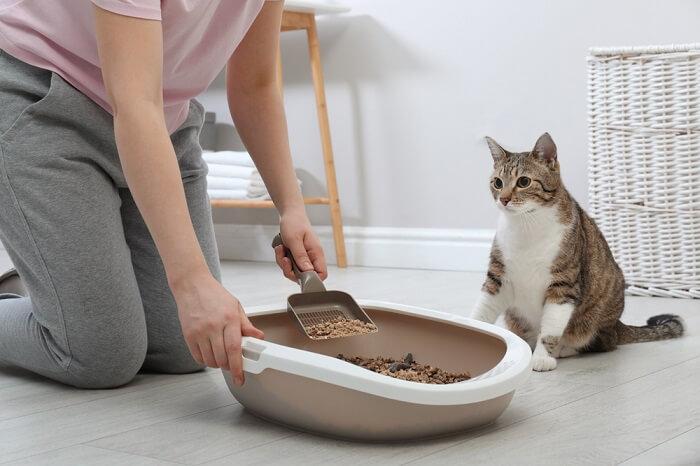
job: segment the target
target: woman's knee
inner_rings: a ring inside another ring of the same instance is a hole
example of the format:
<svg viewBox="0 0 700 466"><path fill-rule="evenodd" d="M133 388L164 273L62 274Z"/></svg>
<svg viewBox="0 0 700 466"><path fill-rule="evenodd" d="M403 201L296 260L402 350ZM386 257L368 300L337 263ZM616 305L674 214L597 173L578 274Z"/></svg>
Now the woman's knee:
<svg viewBox="0 0 700 466"><path fill-rule="evenodd" d="M183 374L196 372L204 370L206 366L195 361L185 343L181 341L181 344L175 344L164 350L148 354L144 363L143 368L150 371L171 374Z"/></svg>
<svg viewBox="0 0 700 466"><path fill-rule="evenodd" d="M132 381L140 369L145 355L139 358L131 355L122 359L116 359L108 362L101 360L90 359L79 364L71 365L69 372L70 379L69 383L79 388L98 389L116 388L127 384Z"/></svg>
<svg viewBox="0 0 700 466"><path fill-rule="evenodd" d="M141 368L146 357L147 345L145 329L143 331L128 335L123 335L119 338L110 338L107 342L94 340L91 345L84 345L77 351L72 351L72 359L68 369L71 384L77 387L93 389L115 388L129 383L136 375Z"/></svg>

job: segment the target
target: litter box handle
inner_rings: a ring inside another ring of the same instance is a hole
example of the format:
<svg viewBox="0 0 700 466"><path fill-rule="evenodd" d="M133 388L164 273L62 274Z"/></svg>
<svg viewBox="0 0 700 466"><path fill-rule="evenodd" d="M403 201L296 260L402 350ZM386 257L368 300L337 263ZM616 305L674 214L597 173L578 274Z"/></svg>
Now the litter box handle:
<svg viewBox="0 0 700 466"><path fill-rule="evenodd" d="M250 337L243 337L241 346L244 369L245 370L252 373L260 373L266 366L260 360L262 354L267 348L264 341L257 340Z"/></svg>
<svg viewBox="0 0 700 466"><path fill-rule="evenodd" d="M285 353L285 349L273 344L271 346L268 342L252 337L242 337L241 343L243 370L253 374L259 374L265 370L272 367L289 367L289 360Z"/></svg>
<svg viewBox="0 0 700 466"><path fill-rule="evenodd" d="M294 272L300 285L302 293L313 292L325 292L326 288L315 270L305 271L300 270L291 252L282 241L280 233L273 238L272 247L275 248L280 245L284 247L286 257L290 259L292 266Z"/></svg>

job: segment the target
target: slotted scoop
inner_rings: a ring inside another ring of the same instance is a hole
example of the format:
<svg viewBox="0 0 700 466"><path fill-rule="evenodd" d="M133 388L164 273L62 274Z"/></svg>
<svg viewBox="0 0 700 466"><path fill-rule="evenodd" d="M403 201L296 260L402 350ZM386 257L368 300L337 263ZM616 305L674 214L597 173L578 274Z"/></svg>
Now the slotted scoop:
<svg viewBox="0 0 700 466"><path fill-rule="evenodd" d="M315 271L300 271L290 251L283 243L279 233L272 242L272 247L284 246L285 255L290 259L293 269L301 288L301 293L290 295L287 301L287 309L306 336L314 340L352 336L377 332L378 330L376 326L365 312L349 294L344 292L335 290L327 291L323 283ZM333 336L324 336L318 337L310 335L308 329L316 325L331 321L338 318L356 319L374 326L373 331Z"/></svg>

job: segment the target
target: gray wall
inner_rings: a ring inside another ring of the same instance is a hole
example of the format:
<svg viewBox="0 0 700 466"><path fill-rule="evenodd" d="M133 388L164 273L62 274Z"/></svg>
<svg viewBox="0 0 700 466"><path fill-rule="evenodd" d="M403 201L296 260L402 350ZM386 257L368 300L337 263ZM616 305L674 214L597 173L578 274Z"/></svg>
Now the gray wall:
<svg viewBox="0 0 700 466"><path fill-rule="evenodd" d="M696 42L700 36L700 2L689 0L595 0L591 1L499 0L478 1L352 0L352 13L319 18L318 25L343 216L346 225L381 227L428 228L492 228L496 222L487 187L491 161L482 136L489 135L513 150L528 150L541 133L548 130L557 142L565 182L574 196L587 205L586 53L589 46L658 44ZM285 97L293 156L308 195L323 194L323 168L304 32L284 32L282 38ZM273 223L278 219L273 211L217 210L214 221L221 223ZM207 108L217 112L219 122L229 122L222 77L200 98ZM314 224L330 224L324 207L308 207Z"/></svg>

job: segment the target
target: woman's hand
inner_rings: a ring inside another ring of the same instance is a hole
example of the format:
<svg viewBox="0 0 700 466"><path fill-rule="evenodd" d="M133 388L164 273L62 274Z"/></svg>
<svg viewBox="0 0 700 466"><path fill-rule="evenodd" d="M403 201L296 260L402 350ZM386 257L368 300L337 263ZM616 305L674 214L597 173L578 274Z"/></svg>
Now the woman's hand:
<svg viewBox="0 0 700 466"><path fill-rule="evenodd" d="M235 384L239 386L245 382L242 368L241 337L248 336L263 339L264 333L253 326L247 317L239 301L232 295L207 271L189 278L172 286L185 339L191 353L197 362L213 368L226 368L230 370Z"/></svg>
<svg viewBox="0 0 700 466"><path fill-rule="evenodd" d="M319 241L310 224L305 212L286 213L281 216L280 223L280 231L283 242L290 250L297 264L301 271L315 270L323 281L327 276L327 267L324 254ZM290 259L285 256L283 246L276 246L275 251L276 261L286 277L295 282L298 280L293 271Z"/></svg>

